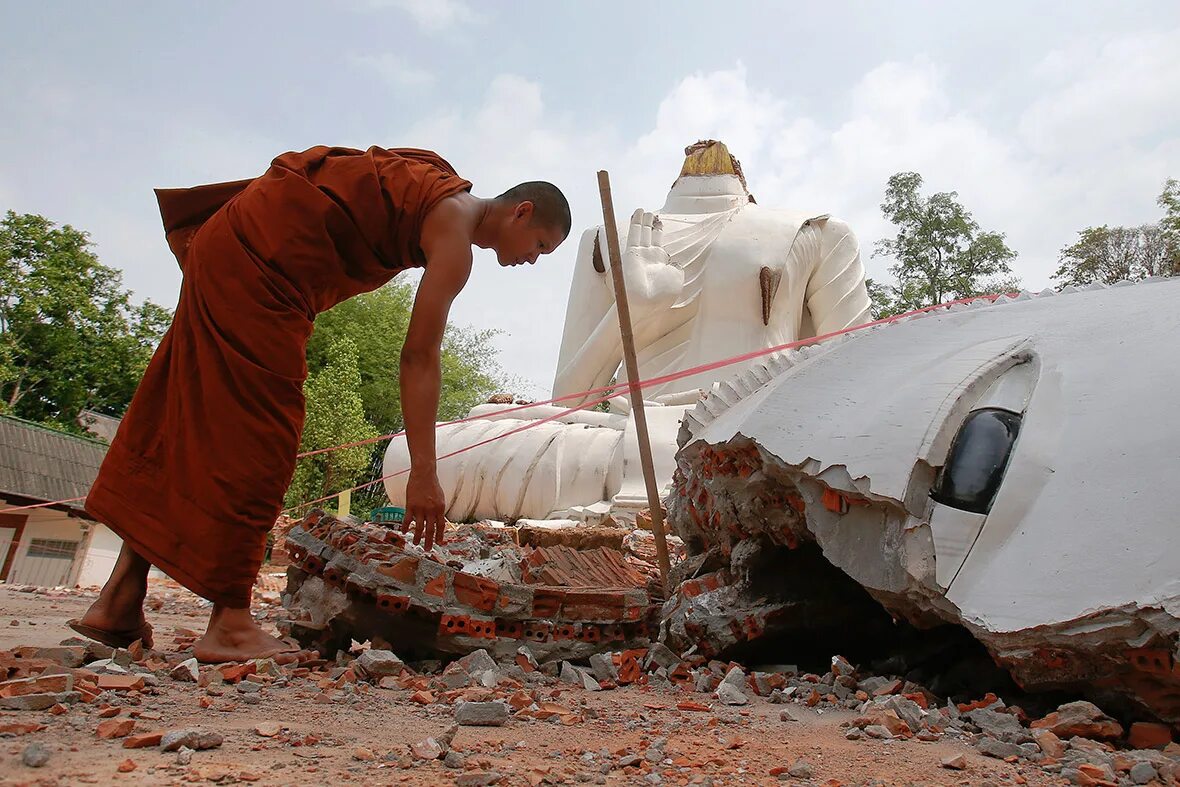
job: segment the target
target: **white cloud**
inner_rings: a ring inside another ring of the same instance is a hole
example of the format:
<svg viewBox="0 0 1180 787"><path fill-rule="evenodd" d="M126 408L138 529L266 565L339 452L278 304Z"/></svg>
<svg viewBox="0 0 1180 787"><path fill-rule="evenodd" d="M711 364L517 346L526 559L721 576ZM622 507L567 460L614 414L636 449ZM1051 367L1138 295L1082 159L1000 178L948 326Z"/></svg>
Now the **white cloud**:
<svg viewBox="0 0 1180 787"><path fill-rule="evenodd" d="M1037 70L1052 84L1052 92L1029 108L1020 121L1019 131L1032 149L1051 157L1098 155L1112 146L1120 146L1144 137L1175 131L1180 122L1180 30L1146 32L1109 41L1100 46L1094 41L1080 42L1072 47L1048 53Z"/></svg>
<svg viewBox="0 0 1180 787"><path fill-rule="evenodd" d="M1017 122L1005 125L968 108L988 102L968 102L954 93L942 68L925 58L883 63L869 70L846 93L843 114L827 119L798 115L791 91L759 86L744 67L690 74L674 85L654 109L650 130L625 140L601 114L570 119L549 110L539 83L507 73L492 79L479 106L468 111L454 106L415 126L412 142L440 150L485 196L530 177L554 180L566 191L574 211L575 232L601 222L594 172L601 167L611 170L617 214L624 218L635 206L659 207L682 162L684 146L704 137L722 139L742 162L752 191L763 206L830 212L848 220L860 237L870 275L885 276L886 260L870 259L873 242L892 233L879 208L887 177L903 169L921 172L928 191L956 191L984 229L1002 231L1019 254L1014 269L1032 289L1050 285L1058 251L1085 226L1102 223L1138 223L1155 219L1154 199L1165 176L1180 164L1179 119L1161 105L1160 85L1122 92L1114 103L1121 117L1110 121L1105 149L1082 156L1074 144L1048 145L1043 140L1072 128L1075 137L1107 113L1100 99L1093 107L1079 96L1111 96L1112 85L1149 78L1145 70L1160 69L1168 83L1180 42L1173 34L1112 42L1092 65L1063 80L1056 71L1072 69L1057 52L1033 76L1039 87L1016 113ZM500 328L503 366L535 382L537 394L548 388L555 364L576 241L568 244L532 269L503 271L481 256L471 283L456 304L455 320ZM1119 126L1137 131L1132 139L1119 139ZM1149 133L1160 133L1158 143L1141 141Z"/></svg>
<svg viewBox="0 0 1180 787"><path fill-rule="evenodd" d="M601 221L595 171L610 169L618 218L624 219L635 206L659 207L682 162L684 146L704 137L722 139L742 162L752 191L763 206L838 214L855 227L867 259L874 241L891 232L878 210L886 179L897 170L919 170L929 190L956 190L984 228L1003 231L1018 253L1015 269L1031 287L1047 286L1059 250L1083 227L1100 223L1135 224L1156 219L1155 198L1165 176L1180 176L1180 106L1172 99L1180 79L1180 30L1076 40L1047 54L1014 91L999 82L988 92L967 96L946 63L923 57L874 63L850 81L808 85L742 66L686 72L646 106L622 93L612 105L555 110L570 80L547 72L545 80L474 71L487 85L474 102L462 91L419 91L413 111L391 112L387 129L371 126L378 110L366 107L361 127L353 116L310 116L314 122L288 127L265 113L253 118L207 97L166 115L137 95L90 90L79 79L32 79L11 90L37 134L22 134L17 124L0 134L10 149L32 153L13 157L0 177L0 207L36 212L92 230L104 262L126 269L129 286L163 303L173 303L179 276L164 244L150 188L234 179L259 173L276 153L324 142L362 147L380 140L437 150L474 182L479 196L491 196L522 180L549 179L567 191L574 213L574 238L533 268L503 270L487 252L478 253L476 271L453 311L457 322L507 331L499 342L504 369L532 380L535 394L547 390L554 373L577 234ZM402 0L352 0L410 15L424 28L456 30L476 20L478 11L467 3ZM420 64L379 46L349 61L404 89L426 86L433 77ZM443 79L450 53L423 62ZM872 274L881 276L888 262L865 259Z"/></svg>
<svg viewBox="0 0 1180 787"><path fill-rule="evenodd" d="M481 17L465 0L368 0L367 5L372 8L394 7L404 11L425 29L437 32L449 29L461 24L480 21Z"/></svg>
<svg viewBox="0 0 1180 787"><path fill-rule="evenodd" d="M350 64L357 68L371 72L393 87L413 88L426 87L433 83L435 78L430 71L413 65L403 57L391 52L363 55L350 54L348 58Z"/></svg>

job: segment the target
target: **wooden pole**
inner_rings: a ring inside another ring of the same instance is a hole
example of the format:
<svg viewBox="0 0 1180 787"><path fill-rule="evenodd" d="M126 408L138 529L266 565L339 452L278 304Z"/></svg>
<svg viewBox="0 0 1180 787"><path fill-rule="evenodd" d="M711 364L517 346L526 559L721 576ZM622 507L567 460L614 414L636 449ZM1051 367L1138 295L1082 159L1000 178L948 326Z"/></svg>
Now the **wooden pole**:
<svg viewBox="0 0 1180 787"><path fill-rule="evenodd" d="M607 243L621 333L625 366L628 380L631 384L630 393L632 411L635 421L642 470L644 477L662 586L667 594L670 565L664 529L662 506L657 486L641 388L633 384L640 380L634 344L631 321L622 265L621 253L608 173L604 170L598 172L598 177Z"/></svg>

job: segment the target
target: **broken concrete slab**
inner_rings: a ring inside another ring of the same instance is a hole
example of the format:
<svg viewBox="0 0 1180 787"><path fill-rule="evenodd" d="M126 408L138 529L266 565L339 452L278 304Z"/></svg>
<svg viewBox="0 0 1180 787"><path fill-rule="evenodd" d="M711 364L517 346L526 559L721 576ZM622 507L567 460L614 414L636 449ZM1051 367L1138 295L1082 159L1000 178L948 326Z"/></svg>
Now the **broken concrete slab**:
<svg viewBox="0 0 1180 787"><path fill-rule="evenodd" d="M460 702L455 705L454 716L456 723L462 726L502 726L508 721L511 711L506 703L499 701L490 701L486 702Z"/></svg>
<svg viewBox="0 0 1180 787"><path fill-rule="evenodd" d="M195 751L211 749L221 747L224 738L218 733L194 729L180 729L164 733L160 742L160 749L164 752L177 751L183 747Z"/></svg>
<svg viewBox="0 0 1180 787"><path fill-rule="evenodd" d="M397 676L407 669L406 664L391 651L379 649L370 649L365 651L354 661L353 665L359 677L375 682L384 677Z"/></svg>
<svg viewBox="0 0 1180 787"><path fill-rule="evenodd" d="M820 597L833 583L789 584L820 560L889 612L921 630L949 624L966 629L1026 689L1069 689L1173 723L1180 721L1180 587L1170 566L1180 565L1180 550L1167 493L1174 456L1163 447L1180 441L1179 426L1152 416L1167 406L1144 407L1137 390L1168 391L1180 383L1180 346L1159 339L1180 332L1176 303L1180 280L1168 279L1035 297L1025 294L937 311L785 353L714 389L684 421L668 518L695 556L716 548L729 557L727 568L683 582L663 611L664 624L677 647L695 644L714 655L814 621L840 614L842 605ZM1004 435L985 500L967 501L955 489L963 447L987 430ZM1128 359L1120 378L1151 383L1110 386L1108 361ZM1108 549L1111 522L1122 522L1116 550ZM1041 592L1029 583L1053 576L1053 592ZM1133 487L1135 495L1108 492Z"/></svg>

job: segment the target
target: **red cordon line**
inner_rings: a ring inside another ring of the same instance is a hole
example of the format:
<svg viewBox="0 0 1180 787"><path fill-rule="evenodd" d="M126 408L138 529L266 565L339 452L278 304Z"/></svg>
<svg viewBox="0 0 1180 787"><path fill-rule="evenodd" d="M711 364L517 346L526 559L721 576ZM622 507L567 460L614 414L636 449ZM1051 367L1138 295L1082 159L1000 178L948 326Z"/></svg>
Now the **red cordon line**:
<svg viewBox="0 0 1180 787"><path fill-rule="evenodd" d="M4 509L0 509L0 514L8 513L18 511L48 507L64 504L84 501L86 497L79 497L42 503L13 507Z"/></svg>
<svg viewBox="0 0 1180 787"><path fill-rule="evenodd" d="M462 424L565 401L610 391L611 395L600 401L605 401L628 392L634 384L641 388L658 385L778 352L820 342L844 334L898 321L905 318L937 309L950 307L982 299L994 301L1002 295L994 294L960 299L919 309L836 331L708 363L635 383L619 383L497 411L438 424L438 427ZM404 435L404 430L377 437L297 454L296 458L300 459L325 453L372 444ZM584 409L584 405L573 409Z"/></svg>
<svg viewBox="0 0 1180 787"><path fill-rule="evenodd" d="M513 430L460 449L438 458L445 459L494 441L607 401L630 390L631 385L637 385L641 388L657 385L779 352L828 340L837 336L897 321L923 313L984 299L994 301L1004 294L993 294L965 298L930 306L821 335L743 354L635 383L620 383L506 409L483 415L470 417L440 424L438 426L457 425L609 391L610 395L586 402L540 420L530 422ZM403 435L403 431L365 440L298 454L296 458L303 458L333 451L370 444ZM84 501L86 497L79 497L4 509L0 509L0 514ZM407 469L343 491L356 491L405 473ZM284 513L338 497L339 493L284 509Z"/></svg>

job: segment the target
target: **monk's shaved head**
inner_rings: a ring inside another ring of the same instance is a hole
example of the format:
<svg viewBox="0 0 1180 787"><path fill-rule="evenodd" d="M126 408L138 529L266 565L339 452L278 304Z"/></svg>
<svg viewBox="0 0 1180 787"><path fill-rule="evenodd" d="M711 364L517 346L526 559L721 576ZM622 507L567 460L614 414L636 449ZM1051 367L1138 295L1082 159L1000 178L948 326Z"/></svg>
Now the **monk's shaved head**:
<svg viewBox="0 0 1180 787"><path fill-rule="evenodd" d="M496 198L497 202L514 206L522 202L531 202L533 206L532 224L540 224L558 229L563 233L563 237L568 236L572 223L570 208L567 200L561 190L551 183L543 181L530 181L512 187Z"/></svg>

